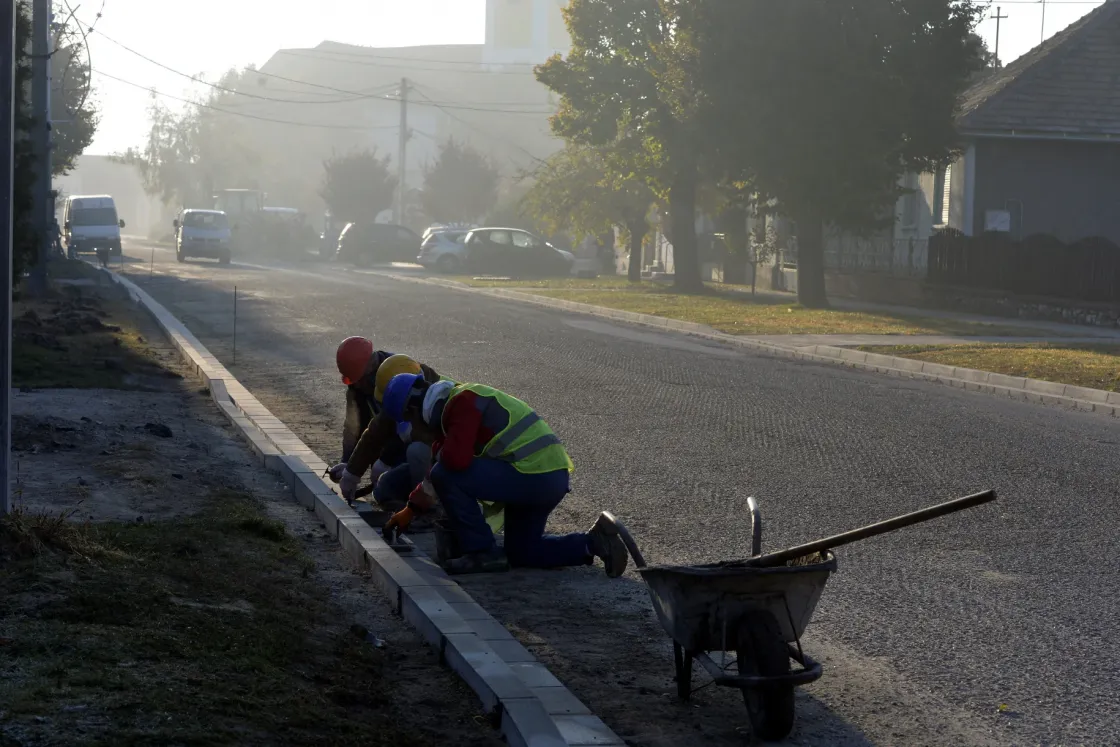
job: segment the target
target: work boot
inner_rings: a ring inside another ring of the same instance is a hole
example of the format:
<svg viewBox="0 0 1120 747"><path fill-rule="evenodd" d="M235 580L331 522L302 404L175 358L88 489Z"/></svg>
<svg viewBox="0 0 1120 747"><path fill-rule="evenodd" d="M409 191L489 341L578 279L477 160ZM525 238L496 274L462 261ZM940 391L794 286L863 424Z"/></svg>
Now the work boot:
<svg viewBox="0 0 1120 747"><path fill-rule="evenodd" d="M629 555L625 545L615 528L601 515L595 524L588 532L588 543L589 549L594 556L600 558L604 563L606 575L611 578L620 577L625 571L628 563Z"/></svg>
<svg viewBox="0 0 1120 747"><path fill-rule="evenodd" d="M498 573L510 571L510 567L505 552L497 547L492 550L478 553L467 553L459 557L448 560L443 566L445 571L450 575L461 575L487 573Z"/></svg>

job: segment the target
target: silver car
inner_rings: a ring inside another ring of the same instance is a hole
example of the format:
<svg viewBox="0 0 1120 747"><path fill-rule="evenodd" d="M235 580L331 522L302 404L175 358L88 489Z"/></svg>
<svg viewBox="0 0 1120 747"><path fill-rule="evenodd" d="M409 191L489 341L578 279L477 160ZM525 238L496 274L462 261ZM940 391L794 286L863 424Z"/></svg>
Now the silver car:
<svg viewBox="0 0 1120 747"><path fill-rule="evenodd" d="M464 241L469 232L468 230L448 230L431 233L424 241L416 261L426 268L449 274L457 273L463 269L466 263L467 250Z"/></svg>

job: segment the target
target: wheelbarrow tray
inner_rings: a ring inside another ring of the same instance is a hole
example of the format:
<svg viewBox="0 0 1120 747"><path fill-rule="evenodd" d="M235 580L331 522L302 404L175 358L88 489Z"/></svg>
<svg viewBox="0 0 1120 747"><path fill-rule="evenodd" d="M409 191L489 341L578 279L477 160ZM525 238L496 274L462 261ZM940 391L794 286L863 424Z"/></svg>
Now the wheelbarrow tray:
<svg viewBox="0 0 1120 747"><path fill-rule="evenodd" d="M837 566L834 554L826 551L816 563L768 568L745 567L730 563L694 566L648 566L639 570L645 581L656 613L667 634L688 652L735 651L740 647L739 635L742 621L749 612L761 610L770 613L778 624L784 641L792 644L799 640L810 620L828 579Z"/></svg>

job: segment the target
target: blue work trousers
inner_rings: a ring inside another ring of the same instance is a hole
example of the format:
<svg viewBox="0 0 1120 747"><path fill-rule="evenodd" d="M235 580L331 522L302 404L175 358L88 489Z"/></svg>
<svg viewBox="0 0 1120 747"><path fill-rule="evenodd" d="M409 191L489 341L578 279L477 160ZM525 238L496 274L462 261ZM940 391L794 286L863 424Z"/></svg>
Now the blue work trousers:
<svg viewBox="0 0 1120 747"><path fill-rule="evenodd" d="M479 501L490 501L505 505L505 552L511 565L520 567L555 568L590 564L592 560L587 535L583 533L560 536L543 534L548 518L569 491L569 472L565 469L542 474L523 474L506 462L485 458L475 458L466 470L452 471L437 463L432 470L430 479L447 515L456 530L463 553L487 552L495 548L495 539L483 516Z"/></svg>
<svg viewBox="0 0 1120 747"><path fill-rule="evenodd" d="M374 489L374 498L380 504L406 503L414 488L422 482L431 466L432 456L430 445L415 442L408 445L405 455L405 461L383 474Z"/></svg>

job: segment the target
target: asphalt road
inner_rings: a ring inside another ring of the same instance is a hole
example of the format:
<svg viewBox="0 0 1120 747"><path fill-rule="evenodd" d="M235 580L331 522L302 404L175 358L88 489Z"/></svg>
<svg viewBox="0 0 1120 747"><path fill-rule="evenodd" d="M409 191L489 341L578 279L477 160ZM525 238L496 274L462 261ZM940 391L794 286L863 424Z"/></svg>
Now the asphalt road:
<svg viewBox="0 0 1120 747"><path fill-rule="evenodd" d="M777 359L671 334L318 264L269 269L174 262L172 253L132 247L126 272L178 315L242 382L329 462L338 458L343 399L333 365L334 347L347 334L366 334L382 348L411 354L459 380L480 381L516 394L534 405L565 440L577 466L572 493L554 516L554 531L586 529L599 510L610 509L627 521L651 563L690 563L744 556L750 543L746 496L757 496L764 515L764 548L777 549L990 487L1000 492L1000 503L838 550L840 569L827 588L804 644L826 663L825 677L800 695L796 744L1120 744L1120 606L1117 602L1120 426L1114 419L839 368ZM667 644L635 574L612 583L590 569L471 580L471 591L632 745L734 744L744 740L745 711L730 693L706 689L692 707L674 704ZM233 359L233 286L237 286L237 361Z"/></svg>

